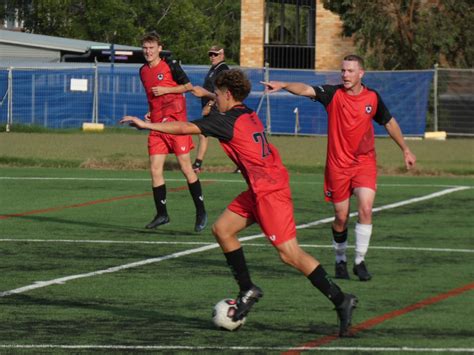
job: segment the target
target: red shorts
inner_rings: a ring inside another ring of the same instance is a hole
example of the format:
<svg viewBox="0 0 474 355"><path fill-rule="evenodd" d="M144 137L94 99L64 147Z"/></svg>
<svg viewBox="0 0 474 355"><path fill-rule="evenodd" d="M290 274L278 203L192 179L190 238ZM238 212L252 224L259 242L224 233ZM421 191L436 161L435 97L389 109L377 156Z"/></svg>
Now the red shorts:
<svg viewBox="0 0 474 355"><path fill-rule="evenodd" d="M369 188L376 191L377 187L376 181L377 179L377 169L375 161L370 161L344 170L338 169L330 169L326 166L325 172L324 187L325 200L329 202L337 203L350 198L355 188L364 187Z"/></svg>
<svg viewBox="0 0 474 355"><path fill-rule="evenodd" d="M253 220L257 222L268 240L274 245L278 245L296 237L296 227L293 212L293 205L290 188L273 192L256 198L254 193L248 190L240 194L226 207L231 211L245 218Z"/></svg>
<svg viewBox="0 0 474 355"><path fill-rule="evenodd" d="M188 153L194 148L192 137L189 135L174 135L154 132L148 136L148 151L149 155L166 154L174 153L176 156Z"/></svg>

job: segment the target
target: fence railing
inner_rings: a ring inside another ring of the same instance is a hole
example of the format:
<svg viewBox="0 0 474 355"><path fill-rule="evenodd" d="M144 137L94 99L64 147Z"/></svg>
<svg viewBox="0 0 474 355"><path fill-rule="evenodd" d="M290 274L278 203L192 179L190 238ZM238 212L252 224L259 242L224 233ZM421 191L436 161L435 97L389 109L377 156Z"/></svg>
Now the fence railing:
<svg viewBox="0 0 474 355"><path fill-rule="evenodd" d="M433 123L435 131L444 131L453 136L474 136L474 69L441 69L437 68L435 72L434 83L435 81L434 110L434 121Z"/></svg>
<svg viewBox="0 0 474 355"><path fill-rule="evenodd" d="M141 117L148 111L146 97L138 73L139 65L112 65L107 64L75 65L56 64L46 67L16 67L0 68L0 124L5 124L7 129L13 125L39 125L51 128L69 128L80 127L84 122L102 123L108 126L116 125L122 115L133 115ZM435 104L439 115L434 117L434 128L458 135L470 135L474 133L473 110L472 70L456 70L437 69L422 71L390 71L366 72L363 83L379 92L393 116L397 118L405 136L423 136L426 129L428 101L433 79L438 82ZM266 95L259 81L266 80L299 81L313 85L340 84L340 73L335 71L317 72L312 70L262 69L242 68L251 80L253 89L245 103L250 107L257 110L268 131L275 134L323 135L327 133L327 116L323 106L308 99L283 92ZM183 66L194 85L201 85L208 70L207 66ZM201 111L200 100L190 94L186 94L189 121L198 118ZM387 135L383 127L375 126L376 135Z"/></svg>

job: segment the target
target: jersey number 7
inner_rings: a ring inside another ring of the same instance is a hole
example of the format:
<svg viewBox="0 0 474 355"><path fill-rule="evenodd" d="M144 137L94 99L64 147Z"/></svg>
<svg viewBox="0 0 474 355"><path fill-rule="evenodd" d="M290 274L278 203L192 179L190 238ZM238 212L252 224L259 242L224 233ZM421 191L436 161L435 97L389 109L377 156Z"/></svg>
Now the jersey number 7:
<svg viewBox="0 0 474 355"><path fill-rule="evenodd" d="M253 138L256 143L260 143L261 144L262 152L261 151L262 158L264 158L269 155L271 154L270 147L269 149L268 141L266 137L265 132L258 132L253 134Z"/></svg>

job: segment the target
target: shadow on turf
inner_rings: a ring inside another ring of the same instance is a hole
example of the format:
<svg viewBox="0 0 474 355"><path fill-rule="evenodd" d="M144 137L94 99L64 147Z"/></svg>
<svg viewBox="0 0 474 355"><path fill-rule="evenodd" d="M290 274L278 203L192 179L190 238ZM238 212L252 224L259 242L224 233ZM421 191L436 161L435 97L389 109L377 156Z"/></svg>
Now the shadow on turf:
<svg viewBox="0 0 474 355"><path fill-rule="evenodd" d="M49 314L54 314L54 308L68 312L73 319L59 313L57 319L45 315L31 318L29 322L23 322L21 316L16 319L13 333L28 330L29 335L32 328L40 332L48 331L50 337L54 334L74 337L81 336L80 329L90 332L103 332L105 327L111 327L108 331L116 333L122 327L127 328L129 333L137 333L145 330L154 336L159 335L161 341L168 339L173 342L176 335L182 336L183 327L189 331L193 329L215 331L224 334L231 334L215 329L212 323L210 309L203 309L200 316L184 316L169 308L161 309L152 303L140 308L125 308L125 304L115 305L101 303L96 299L84 302L69 300L50 299L25 295L15 295L4 299L2 303L7 303L10 299L16 307L29 307L33 306L52 307ZM286 323L269 324L255 319L259 317L256 313L238 333L243 333L259 331L264 338L266 332L270 336L276 332L280 333L305 334L316 337L332 335L337 327L336 323L328 323L324 322L316 324L309 320L307 324L290 325ZM196 304L181 305L182 309L196 309ZM117 318L106 320L102 312L110 313ZM96 320L91 317L91 311L98 311ZM84 310L84 314L77 313L73 310ZM24 324L24 330L20 325Z"/></svg>
<svg viewBox="0 0 474 355"><path fill-rule="evenodd" d="M194 225L190 225L190 231L178 231L164 227L150 230L145 229L144 227L140 228L136 228L120 225L106 223L92 222L88 222L76 220L71 220L55 217L33 216L16 216L11 218L29 220L44 223L55 223L73 225L90 228L95 228L106 229L121 233L132 232L139 234L154 235L181 236L191 236L195 237L198 233L193 231ZM205 231L208 230L210 231L210 227L207 227Z"/></svg>

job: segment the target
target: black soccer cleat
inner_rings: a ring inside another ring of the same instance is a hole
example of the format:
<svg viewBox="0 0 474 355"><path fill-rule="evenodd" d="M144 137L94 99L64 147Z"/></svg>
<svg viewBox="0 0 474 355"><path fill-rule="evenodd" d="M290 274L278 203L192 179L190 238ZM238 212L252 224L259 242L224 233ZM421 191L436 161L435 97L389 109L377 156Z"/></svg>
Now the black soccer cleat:
<svg viewBox="0 0 474 355"><path fill-rule="evenodd" d="M363 260L360 264L354 264L353 271L356 276L358 276L360 281L369 281L372 277L373 276L369 273L365 264Z"/></svg>
<svg viewBox="0 0 474 355"><path fill-rule="evenodd" d="M166 224L170 222L169 216L167 215L156 215L152 221L144 227L147 229L153 229L161 225L162 225Z"/></svg>
<svg viewBox="0 0 474 355"><path fill-rule="evenodd" d="M205 212L202 214L200 214L196 215L195 228L195 232L201 232L207 225L208 220L207 213Z"/></svg>
<svg viewBox="0 0 474 355"><path fill-rule="evenodd" d="M335 309L337 313L339 324L339 337L349 337L353 335L350 332L350 327L352 323L352 314L357 305L358 301L357 297L351 294L344 294L344 301L337 307Z"/></svg>
<svg viewBox="0 0 474 355"><path fill-rule="evenodd" d="M259 287L254 285L249 290L245 291L240 291L238 296L236 300L237 309L232 317L233 321L238 321L242 319L247 315L254 304L259 301L260 298L263 297L263 291Z"/></svg>
<svg viewBox="0 0 474 355"><path fill-rule="evenodd" d="M336 262L335 267L335 278L338 279L350 279L350 277L347 268L347 263L344 261L339 261L341 262Z"/></svg>

